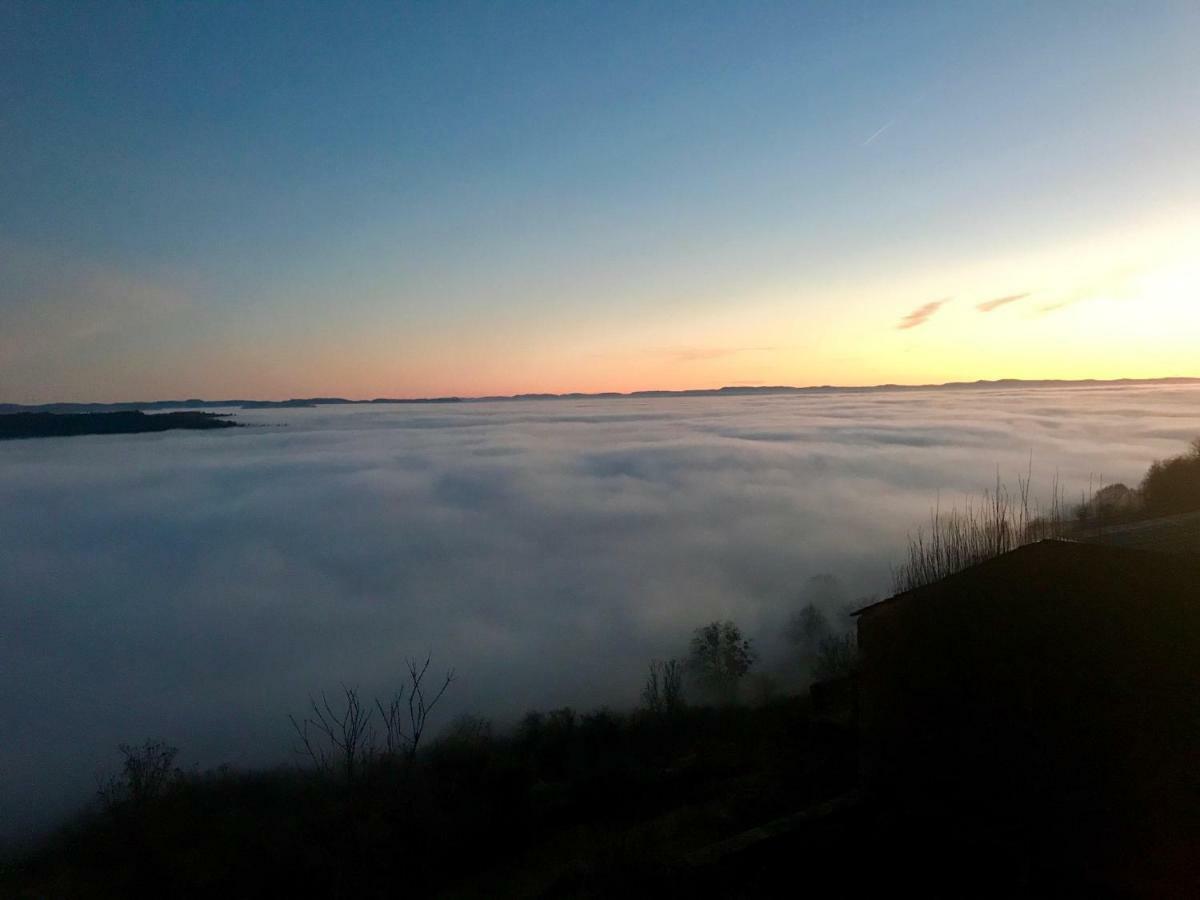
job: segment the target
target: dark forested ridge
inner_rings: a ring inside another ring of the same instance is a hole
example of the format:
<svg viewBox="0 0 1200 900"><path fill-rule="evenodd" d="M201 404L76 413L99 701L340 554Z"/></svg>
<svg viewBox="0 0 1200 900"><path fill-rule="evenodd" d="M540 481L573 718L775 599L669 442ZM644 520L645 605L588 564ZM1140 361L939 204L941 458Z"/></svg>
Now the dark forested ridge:
<svg viewBox="0 0 1200 900"><path fill-rule="evenodd" d="M33 405L0 402L0 415L22 412L75 413L144 410L218 408L266 409L310 408L325 406L388 404L415 405L510 401L606 399L649 399L679 397L760 396L786 394L862 393L943 390L955 391L1018 388L1089 388L1126 385L1181 385L1199 383L1200 379L1187 376L1143 379L1028 380L1020 379L985 380L934 384L884 384L860 386L834 385L789 386L785 385L747 385L674 390L642 390L630 392L605 392L531 393L462 397L457 396L356 399L337 397L294 398L285 400L227 399L210 400L195 398L181 400L127 401L108 403L59 402Z"/></svg>
<svg viewBox="0 0 1200 900"><path fill-rule="evenodd" d="M411 398L377 398L369 400L352 400L334 397L314 397L282 400L227 399L209 400L195 398L180 400L126 401L109 403L93 402L60 402L32 405L0 403L0 415L20 413L89 413L181 409L284 409L307 408L330 405L393 404L437 404L462 402L459 397Z"/></svg>
<svg viewBox="0 0 1200 900"><path fill-rule="evenodd" d="M240 427L227 418L213 413L190 411L147 415L139 411L119 411L65 414L42 412L29 412L0 415L0 439L70 436L94 434L125 434L183 429L201 430Z"/></svg>

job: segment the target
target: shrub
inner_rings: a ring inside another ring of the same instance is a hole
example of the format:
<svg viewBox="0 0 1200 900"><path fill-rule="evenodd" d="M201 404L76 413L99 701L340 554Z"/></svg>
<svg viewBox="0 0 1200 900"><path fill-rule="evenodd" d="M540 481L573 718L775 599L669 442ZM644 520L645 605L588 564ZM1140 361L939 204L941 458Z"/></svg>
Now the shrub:
<svg viewBox="0 0 1200 900"><path fill-rule="evenodd" d="M111 810L123 804L141 805L158 799L182 779L182 772L174 765L178 749L160 740L148 739L140 746L120 744L118 749L124 758L121 774L112 778L98 790L102 805Z"/></svg>
<svg viewBox="0 0 1200 900"><path fill-rule="evenodd" d="M1153 463L1142 481L1141 490L1146 512L1153 517L1200 510L1200 437L1191 442L1189 452Z"/></svg>
<svg viewBox="0 0 1200 900"><path fill-rule="evenodd" d="M1090 500L1079 505L1076 510L1076 517L1081 525L1104 525L1122 521L1135 517L1140 513L1143 501L1139 492L1122 483L1114 483L1106 486L1095 492Z"/></svg>

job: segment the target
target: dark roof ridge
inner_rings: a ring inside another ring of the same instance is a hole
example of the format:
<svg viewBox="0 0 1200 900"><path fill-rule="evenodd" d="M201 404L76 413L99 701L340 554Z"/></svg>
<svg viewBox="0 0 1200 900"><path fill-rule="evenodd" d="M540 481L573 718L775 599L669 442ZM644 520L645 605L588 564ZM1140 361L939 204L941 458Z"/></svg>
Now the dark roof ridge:
<svg viewBox="0 0 1200 900"><path fill-rule="evenodd" d="M940 579L893 595L853 611L851 615L856 617L880 607L925 591L930 588L967 577L981 569L1019 554L1044 553L1048 548L1061 547L1077 548L1086 553L1101 553L1107 556L1144 557L1148 556L1161 557L1156 551L1058 538L1048 538L1022 545L998 555L963 568ZM1170 557L1174 559L1184 559L1184 557Z"/></svg>

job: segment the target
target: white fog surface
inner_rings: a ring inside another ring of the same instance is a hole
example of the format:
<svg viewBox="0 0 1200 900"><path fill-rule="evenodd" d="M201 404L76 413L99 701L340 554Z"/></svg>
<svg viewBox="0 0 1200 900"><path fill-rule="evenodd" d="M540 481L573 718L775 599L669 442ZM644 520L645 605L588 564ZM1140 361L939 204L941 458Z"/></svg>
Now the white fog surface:
<svg viewBox="0 0 1200 900"><path fill-rule="evenodd" d="M1035 490L1046 496L1056 475L1068 496L1112 480L1135 484L1152 459L1180 452L1200 431L1200 386L1112 386L686 398L505 402L236 411L245 429L0 442L0 838L51 824L92 796L98 775L116 770L116 744L160 736L179 747L184 765L265 765L295 760L287 712L302 712L308 694L348 683L382 695L401 677L404 657L432 651L435 666L458 672L436 724L467 710L508 722L531 708L633 706L649 659L683 654L691 629L714 618L733 618L756 640L767 665L787 670L781 631L813 575L834 574L850 597L886 593L908 531L926 521L935 502L946 508L1004 478L1013 488L1032 460Z"/></svg>

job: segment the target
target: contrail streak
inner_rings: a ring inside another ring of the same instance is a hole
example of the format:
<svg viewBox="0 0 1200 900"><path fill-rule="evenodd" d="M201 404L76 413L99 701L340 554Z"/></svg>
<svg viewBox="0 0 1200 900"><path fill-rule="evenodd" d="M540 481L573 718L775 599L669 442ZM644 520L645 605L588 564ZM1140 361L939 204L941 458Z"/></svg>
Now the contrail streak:
<svg viewBox="0 0 1200 900"><path fill-rule="evenodd" d="M861 144L860 146L865 147L869 145L873 142L894 124L896 120L892 119L882 126Z"/></svg>

